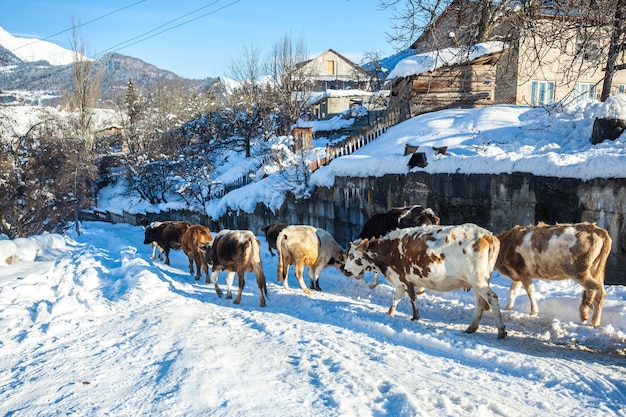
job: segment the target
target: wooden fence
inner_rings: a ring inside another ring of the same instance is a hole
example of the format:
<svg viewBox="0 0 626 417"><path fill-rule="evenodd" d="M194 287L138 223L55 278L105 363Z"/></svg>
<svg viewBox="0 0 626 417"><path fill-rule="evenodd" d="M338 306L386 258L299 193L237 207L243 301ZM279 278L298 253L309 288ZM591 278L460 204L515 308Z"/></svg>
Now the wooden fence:
<svg viewBox="0 0 626 417"><path fill-rule="evenodd" d="M388 130L388 128L398 123L400 118L400 112L396 110L391 110L383 117L378 119L373 123L363 128L358 132L341 141L331 144L327 144L326 149L326 155L321 165L327 165L335 158L351 154L363 146L380 136Z"/></svg>

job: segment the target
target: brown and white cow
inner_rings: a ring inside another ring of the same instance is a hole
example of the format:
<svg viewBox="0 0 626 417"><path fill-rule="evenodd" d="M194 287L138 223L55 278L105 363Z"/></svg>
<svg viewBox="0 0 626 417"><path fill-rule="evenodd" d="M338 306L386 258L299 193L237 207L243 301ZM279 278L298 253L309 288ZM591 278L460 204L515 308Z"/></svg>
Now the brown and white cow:
<svg viewBox="0 0 626 417"><path fill-rule="evenodd" d="M194 262L195 264L195 280L199 280L201 275L201 271L204 271L207 279L210 279L206 260L204 252L201 249L205 243L212 241L213 239L209 228L203 225L191 225L181 237L180 243L183 250L189 260L189 266L190 274L194 276Z"/></svg>
<svg viewBox="0 0 626 417"><path fill-rule="evenodd" d="M245 285L245 273L254 271L258 287L260 291L260 307L266 307L267 286L260 255L260 242L252 232L247 230L231 230L225 229L216 234L212 242L205 243L203 247L206 261L212 268L211 278L214 282L216 292L220 298L223 294L218 284L218 273L223 270L228 271L226 280L227 284L227 300L232 298L231 286L236 272L238 276L238 294L234 302L236 304L240 303L243 289ZM210 283L208 276L206 283Z"/></svg>
<svg viewBox="0 0 626 417"><path fill-rule="evenodd" d="M498 235L502 246L496 263L496 270L512 279L509 294L509 301L505 309L511 309L518 294L520 286L523 285L530 299L530 314L535 316L538 312L533 279L561 280L570 278L582 286L584 290L579 310L580 317L583 323L587 322L590 308L593 302L594 311L590 324L595 327L600 326L601 315L606 292L604 288L605 266L611 249L612 241L607 231L591 223L564 224L550 225L542 223L536 226L517 226Z"/></svg>
<svg viewBox="0 0 626 417"><path fill-rule="evenodd" d="M465 331L470 334L477 330L484 311L491 308L494 313L498 332L498 338L504 338L506 333L500 310L497 295L490 289L489 282L498 255L499 241L492 233L476 225L470 223L456 226L445 226L431 225L395 230L378 239L362 239L351 243L345 269L355 276L369 270L381 271L396 290L388 314L394 316L398 303L406 291L409 295L413 310L412 321L420 318L416 301L415 286L420 286L439 291L473 288L476 296L476 307L472 322Z"/></svg>
<svg viewBox="0 0 626 417"><path fill-rule="evenodd" d="M267 225L261 228L264 233L266 237L266 241L267 241L270 254L274 256L272 249L278 250L277 249L276 241L277 243L278 234L288 225L285 223L272 223L274 224Z"/></svg>
<svg viewBox="0 0 626 417"><path fill-rule="evenodd" d="M422 205L413 205L411 206L395 207L388 211L383 213L376 213L366 222L358 236L358 239L371 238L378 238L385 235L391 231L397 229L426 225L440 225L440 218L436 215L432 209L423 207ZM374 276L369 288L374 288L378 285L379 273L374 271ZM423 288L420 288L419 293L423 292Z"/></svg>
<svg viewBox="0 0 626 417"><path fill-rule="evenodd" d="M304 266L308 267L310 279L310 288L321 291L319 281L322 270L329 266L333 266L345 274L343 267L346 257L346 252L326 230L306 225L289 225L281 231L277 239L277 248L279 257L277 273L278 282L282 281L285 289L290 289L287 280L289 265L294 265L296 276L301 287L306 294L311 295L304 282L303 277Z"/></svg>
<svg viewBox="0 0 626 417"><path fill-rule="evenodd" d="M169 255L170 249L181 249L180 239L187 229L192 226L192 223L185 221L164 221L162 222L154 222L145 229L145 233L144 244L152 244L152 242L156 242L163 250L165 254L165 264L169 266L170 262Z"/></svg>

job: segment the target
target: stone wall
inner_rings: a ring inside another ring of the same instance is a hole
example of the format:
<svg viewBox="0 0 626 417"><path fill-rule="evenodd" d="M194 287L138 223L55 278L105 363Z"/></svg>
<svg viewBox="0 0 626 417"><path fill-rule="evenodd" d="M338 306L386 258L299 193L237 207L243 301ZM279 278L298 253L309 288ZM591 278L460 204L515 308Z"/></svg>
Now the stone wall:
<svg viewBox="0 0 626 417"><path fill-rule="evenodd" d="M281 209L274 213L260 203L253 214L230 212L215 221L196 213L183 212L152 214L144 216L116 215L124 222L144 225L153 220L188 220L208 225L212 230L231 229L248 229L261 236L261 226L278 221L290 224L308 224L327 229L341 245L345 246L358 235L365 221L374 213L385 211L392 207L413 204L420 204L432 208L445 224L475 223L497 233L517 225L535 224L542 221L550 224L589 221L608 230L613 240L611 255L608 260L606 283L626 285L626 179L598 179L583 181L577 179L542 177L521 173L493 175L429 174L422 172L413 172L406 175L391 175L363 178L338 177L334 187L316 189L309 200L297 200L289 195ZM115 217L101 220L116 221Z"/></svg>

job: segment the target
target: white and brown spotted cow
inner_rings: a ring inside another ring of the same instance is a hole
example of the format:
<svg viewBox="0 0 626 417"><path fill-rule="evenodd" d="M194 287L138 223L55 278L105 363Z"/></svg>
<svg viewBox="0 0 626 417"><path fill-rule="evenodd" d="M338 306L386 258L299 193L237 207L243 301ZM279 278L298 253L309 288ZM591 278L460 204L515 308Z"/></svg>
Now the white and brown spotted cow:
<svg viewBox="0 0 626 417"><path fill-rule="evenodd" d="M362 239L351 243L344 269L356 276L368 270L376 270L383 273L388 281L397 288L388 314L394 316L398 303L405 292L410 296L413 312L412 321L420 318L416 301L415 286L420 286L439 291L474 288L476 298L476 307L473 319L466 332L471 334L477 330L484 311L491 308L494 313L498 332L498 338L504 338L506 333L500 310L497 296L489 286L490 277L495 265L499 249L499 241L492 233L474 224L465 224L456 226L442 226L434 225L394 230L379 239Z"/></svg>
<svg viewBox="0 0 626 417"><path fill-rule="evenodd" d="M211 278L213 279L216 292L222 298L222 292L218 284L218 273L223 270L228 271L226 280L227 284L227 299L232 298L231 287L236 272L238 277L238 294L234 302L239 305L245 283L245 273L254 271L258 287L260 291L260 307L266 307L267 286L260 255L260 242L252 232L247 230L229 230L225 229L216 234L213 241L203 245L207 263L212 266ZM208 276L206 283L210 283Z"/></svg>
<svg viewBox="0 0 626 417"><path fill-rule="evenodd" d="M209 279L208 267L205 256L201 249L205 243L212 241L213 239L209 228L203 225L191 225L183 234L180 239L180 244L189 261L189 266L190 274L194 276L194 262L195 264L195 280L199 280L203 269L207 279Z"/></svg>
<svg viewBox="0 0 626 417"><path fill-rule="evenodd" d="M306 225L292 225L286 227L278 234L277 247L279 258L277 276L278 283L282 281L285 289L290 289L287 280L289 265L294 265L294 271L300 285L304 292L310 296L310 292L303 281L303 274L304 266L308 267L310 279L310 289L321 291L319 281L322 270L330 265L345 273L343 267L346 257L346 252L326 230Z"/></svg>
<svg viewBox="0 0 626 417"><path fill-rule="evenodd" d="M605 267L611 248L612 241L607 231L591 223L565 224L549 225L542 223L536 226L517 226L498 235L502 246L496 264L496 270L512 279L509 294L509 301L505 309L511 310L522 283L530 299L530 315L536 315L538 310L533 282L534 278L554 280L572 279L584 288L582 299L579 309L580 317L583 323L587 322L589 309L593 302L594 310L590 324L597 328L600 324L602 309L606 293L604 287Z"/></svg>
<svg viewBox="0 0 626 417"><path fill-rule="evenodd" d="M375 213L364 225L357 239L372 238L378 238L388 233L393 230L398 229L426 225L440 225L440 219L432 209L419 205L409 205L411 206L394 207L387 212ZM378 285L379 277L379 272L374 272L373 281L369 284L370 288L374 288ZM424 292L424 288L419 288L418 293Z"/></svg>

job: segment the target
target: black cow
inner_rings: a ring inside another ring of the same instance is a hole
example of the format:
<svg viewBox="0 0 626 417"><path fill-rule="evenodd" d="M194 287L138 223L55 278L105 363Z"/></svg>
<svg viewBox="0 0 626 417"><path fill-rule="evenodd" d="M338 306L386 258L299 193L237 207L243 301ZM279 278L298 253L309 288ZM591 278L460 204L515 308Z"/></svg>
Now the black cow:
<svg viewBox="0 0 626 417"><path fill-rule="evenodd" d="M272 252L272 248L277 250L277 238L279 234L287 225L286 223L272 223L274 224L267 225L261 228L265 235L268 245L269 251L272 256L276 255Z"/></svg>
<svg viewBox="0 0 626 417"><path fill-rule="evenodd" d="M185 221L164 221L162 222L154 222L145 229L145 235L144 244L152 244L152 242L156 242L163 250L165 254L165 264L170 265L169 253L170 249L181 250L181 238L188 228L192 226L192 223Z"/></svg>

